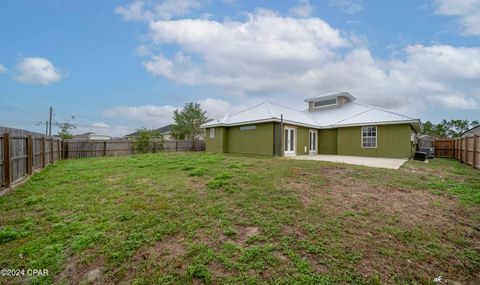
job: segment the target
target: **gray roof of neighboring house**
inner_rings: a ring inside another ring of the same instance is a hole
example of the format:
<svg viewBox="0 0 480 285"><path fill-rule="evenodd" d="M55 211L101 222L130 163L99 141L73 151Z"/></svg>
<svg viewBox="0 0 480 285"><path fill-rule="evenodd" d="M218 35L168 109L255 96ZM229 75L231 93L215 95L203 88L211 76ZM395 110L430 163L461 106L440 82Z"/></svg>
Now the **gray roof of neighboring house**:
<svg viewBox="0 0 480 285"><path fill-rule="evenodd" d="M71 137L76 138L88 138L91 134L95 134L92 132L88 132L86 133L74 135Z"/></svg>
<svg viewBox="0 0 480 285"><path fill-rule="evenodd" d="M462 136L470 134L480 134L480 125L476 126L466 131L462 134Z"/></svg>
<svg viewBox="0 0 480 285"><path fill-rule="evenodd" d="M164 135L166 134L170 134L172 130L175 125L176 124L171 124L164 126L160 128L154 130L159 132ZM137 131L130 134L125 135L125 137L131 137L138 136L139 132L140 131Z"/></svg>
<svg viewBox="0 0 480 285"><path fill-rule="evenodd" d="M265 122L280 122L282 114L283 116L283 122L289 124L318 128L332 128L373 124L387 124L410 123L418 132L421 129L420 120L406 116L377 107L370 106L351 101L349 102L338 108L327 109L313 112L296 110L270 102L265 102L252 107L236 114L225 116L217 120L213 120L202 125L202 128L218 126L231 126ZM344 96L343 93L337 93L337 96Z"/></svg>

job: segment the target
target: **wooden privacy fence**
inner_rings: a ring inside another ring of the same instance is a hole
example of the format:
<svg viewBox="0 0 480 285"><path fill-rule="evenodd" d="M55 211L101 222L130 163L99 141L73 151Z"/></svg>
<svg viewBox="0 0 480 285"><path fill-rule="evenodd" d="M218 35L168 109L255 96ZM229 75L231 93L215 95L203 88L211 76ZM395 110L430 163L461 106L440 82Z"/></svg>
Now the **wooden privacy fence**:
<svg viewBox="0 0 480 285"><path fill-rule="evenodd" d="M471 166L475 168L480 169L480 135L475 135L471 136L455 139L444 139L435 141L435 151L437 157L450 157L455 158L461 162Z"/></svg>
<svg viewBox="0 0 480 285"><path fill-rule="evenodd" d="M28 175L31 175L35 170L39 170L56 161L62 159L62 144L61 140L50 137L41 137L30 134L26 135L22 134L18 134L2 133L0 141L0 188L4 187L7 188Z"/></svg>
<svg viewBox="0 0 480 285"><path fill-rule="evenodd" d="M8 188L12 185L19 182L36 171L44 168L48 165L56 161L64 159L71 159L87 157L130 155L138 153L138 151L135 147L135 142L131 140L94 141L88 140L67 140L63 141L59 139L41 134L18 129L0 127L0 189L4 188ZM150 152L201 151L205 151L205 141L201 140L173 140L164 142L158 141L153 141L148 151Z"/></svg>
<svg viewBox="0 0 480 285"><path fill-rule="evenodd" d="M65 154L65 159L71 159L88 157L109 156L131 155L139 152L135 147L135 142L130 140L93 141L85 140L67 140L64 142ZM205 149L205 141L201 140L170 140L172 141L156 142L154 141L149 148L147 152L159 152L204 151Z"/></svg>
<svg viewBox="0 0 480 285"><path fill-rule="evenodd" d="M455 141L451 139L444 139L440 140L435 140L434 142L435 152L435 156L438 157L454 157L455 153Z"/></svg>

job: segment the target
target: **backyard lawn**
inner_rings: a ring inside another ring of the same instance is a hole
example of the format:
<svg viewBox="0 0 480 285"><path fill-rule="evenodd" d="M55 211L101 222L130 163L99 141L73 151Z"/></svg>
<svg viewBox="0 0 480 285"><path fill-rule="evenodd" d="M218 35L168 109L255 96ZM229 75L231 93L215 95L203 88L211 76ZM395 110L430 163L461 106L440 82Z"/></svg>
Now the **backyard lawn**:
<svg viewBox="0 0 480 285"><path fill-rule="evenodd" d="M437 159L428 164L408 162L399 170L386 170L315 161L306 161L275 158L197 153L159 153L124 157L110 157L62 161L33 176L27 183L0 198L0 268L48 269L49 275L41 277L0 277L0 284L69 284L94 282L100 284L118 283L123 284L244 283L371 284L434 284L435 277L460 282L480 282L480 172L453 160Z"/></svg>

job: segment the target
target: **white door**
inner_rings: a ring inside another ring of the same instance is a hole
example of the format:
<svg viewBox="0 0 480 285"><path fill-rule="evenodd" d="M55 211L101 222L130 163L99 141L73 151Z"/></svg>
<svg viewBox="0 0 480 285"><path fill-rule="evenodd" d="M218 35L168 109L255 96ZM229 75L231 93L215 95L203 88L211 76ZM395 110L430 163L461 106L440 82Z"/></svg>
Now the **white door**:
<svg viewBox="0 0 480 285"><path fill-rule="evenodd" d="M315 130L310 130L309 133L309 154L317 154L318 136L318 132Z"/></svg>
<svg viewBox="0 0 480 285"><path fill-rule="evenodd" d="M295 155L295 129L286 127L285 129L284 127L284 154L287 155Z"/></svg>

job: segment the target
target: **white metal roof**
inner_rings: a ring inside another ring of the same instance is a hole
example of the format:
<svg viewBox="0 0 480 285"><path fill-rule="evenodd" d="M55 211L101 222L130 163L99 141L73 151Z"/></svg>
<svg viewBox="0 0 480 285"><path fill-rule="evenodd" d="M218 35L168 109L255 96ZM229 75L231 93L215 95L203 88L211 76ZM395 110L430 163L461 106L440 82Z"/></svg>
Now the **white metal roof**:
<svg viewBox="0 0 480 285"><path fill-rule="evenodd" d="M257 105L238 113L232 115L228 115L220 119L211 121L202 125L203 128L219 126L233 126L266 122L280 122L282 115L284 123L315 128L331 128L352 126L374 124L388 124L409 123L418 131L420 131L420 122L419 120L376 107L369 106L351 101L341 107L311 112L307 110L300 111L269 102L265 102Z"/></svg>

